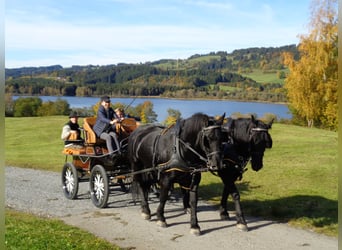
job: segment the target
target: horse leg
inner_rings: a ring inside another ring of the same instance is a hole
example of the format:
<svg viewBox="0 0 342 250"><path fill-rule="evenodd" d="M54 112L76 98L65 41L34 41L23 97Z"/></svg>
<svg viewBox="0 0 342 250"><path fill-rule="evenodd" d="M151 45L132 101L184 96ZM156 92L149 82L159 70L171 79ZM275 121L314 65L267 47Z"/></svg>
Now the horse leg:
<svg viewBox="0 0 342 250"><path fill-rule="evenodd" d="M228 185L227 186L224 182L224 187L222 193L221 201L219 211L221 220L228 220L230 219L229 214L227 208L227 202L229 194Z"/></svg>
<svg viewBox="0 0 342 250"><path fill-rule="evenodd" d="M149 207L148 200L149 187L140 183L138 184L139 188L141 198L142 196L141 205L141 216L146 220L150 220L151 218L151 212Z"/></svg>
<svg viewBox="0 0 342 250"><path fill-rule="evenodd" d="M157 218L157 224L162 227L167 227L166 218L165 220L164 211L166 202L168 199L169 195L169 191L171 187L171 184L169 180L165 180L167 179L165 177L164 179L160 186L159 206L158 206L156 214Z"/></svg>
<svg viewBox="0 0 342 250"><path fill-rule="evenodd" d="M186 188L181 187L181 190L183 198L183 205L184 213L186 214L190 214L191 212L189 200L189 190L185 189Z"/></svg>
<svg viewBox="0 0 342 250"><path fill-rule="evenodd" d="M235 205L236 214L237 226L241 231L248 231L247 223L246 223L243 212L241 207L240 200L240 195L234 183L235 190L231 193L232 195L233 200Z"/></svg>
<svg viewBox="0 0 342 250"><path fill-rule="evenodd" d="M190 222L191 226L190 233L196 235L200 235L201 233L200 228L198 222L197 213L198 193L198 188L201 178L201 174L195 174L191 177L193 178L191 187L190 188L189 196L190 206L191 211Z"/></svg>

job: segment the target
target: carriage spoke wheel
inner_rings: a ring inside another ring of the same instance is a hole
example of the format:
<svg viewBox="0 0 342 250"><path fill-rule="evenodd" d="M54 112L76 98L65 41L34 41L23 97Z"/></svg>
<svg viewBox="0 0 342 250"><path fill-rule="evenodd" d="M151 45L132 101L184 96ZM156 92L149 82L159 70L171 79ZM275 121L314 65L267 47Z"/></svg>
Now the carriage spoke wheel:
<svg viewBox="0 0 342 250"><path fill-rule="evenodd" d="M62 171L62 182L63 192L66 198L71 199L75 199L77 196L78 189L79 185L78 176L78 172L75 166L71 163L65 163L65 164Z"/></svg>
<svg viewBox="0 0 342 250"><path fill-rule="evenodd" d="M109 195L109 187L107 174L103 166L99 165L95 165L91 171L90 180L90 191L91 199L93 203L96 207L101 208L106 207Z"/></svg>

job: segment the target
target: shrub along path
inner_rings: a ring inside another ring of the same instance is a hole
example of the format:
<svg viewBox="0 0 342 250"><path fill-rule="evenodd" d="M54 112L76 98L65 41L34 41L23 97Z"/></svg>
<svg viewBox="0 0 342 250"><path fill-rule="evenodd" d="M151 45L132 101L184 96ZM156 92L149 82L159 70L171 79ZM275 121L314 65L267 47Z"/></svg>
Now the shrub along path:
<svg viewBox="0 0 342 250"><path fill-rule="evenodd" d="M114 189L109 199L108 209L98 209L90 202L88 190L88 183L80 183L79 196L77 200L67 200L62 193L60 174L54 172L10 167L6 167L5 173L6 183L6 206L18 210L61 219L66 223L87 230L95 235L125 248L134 249L231 249L239 250L252 249L260 250L265 249L287 249L334 250L338 248L338 242L337 238L328 237L308 231L296 229L283 224L256 218L247 218L249 232L242 232L237 229L234 221L221 221L217 210L210 205L200 200L198 216L202 232L201 236L194 236L189 234L189 215L183 213L181 202L174 197L166 205L167 228L161 228L155 224L155 215L150 222L140 218L140 206L132 202L132 197L130 193L124 193L119 190ZM151 195L151 210L156 211L157 199Z"/></svg>

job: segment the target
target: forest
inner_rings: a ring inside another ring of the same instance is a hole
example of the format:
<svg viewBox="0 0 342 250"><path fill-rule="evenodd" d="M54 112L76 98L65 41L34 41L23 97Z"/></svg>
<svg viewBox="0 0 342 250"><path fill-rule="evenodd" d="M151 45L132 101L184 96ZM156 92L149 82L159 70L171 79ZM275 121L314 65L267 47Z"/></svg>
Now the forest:
<svg viewBox="0 0 342 250"><path fill-rule="evenodd" d="M196 54L186 59L162 59L157 61L134 64L121 63L116 65L91 65L81 66L77 65L67 68L57 65L45 67L28 67L12 69L5 69L6 80L5 93L13 95L45 95L68 96L99 96L105 94L118 97L131 96L153 96L173 98L196 98L250 100L276 102L286 102L286 97L283 86L287 70L283 63L283 52L292 53L296 59L300 57L296 45L289 45L276 48L252 48L236 50L230 53L222 51L202 55Z"/></svg>

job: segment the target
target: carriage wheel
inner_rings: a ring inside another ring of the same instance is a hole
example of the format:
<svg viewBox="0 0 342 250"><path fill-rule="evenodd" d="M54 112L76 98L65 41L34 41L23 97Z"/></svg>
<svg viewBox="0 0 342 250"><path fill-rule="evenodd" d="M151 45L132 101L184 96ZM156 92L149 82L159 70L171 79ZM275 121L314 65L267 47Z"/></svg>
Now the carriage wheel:
<svg viewBox="0 0 342 250"><path fill-rule="evenodd" d="M79 184L78 177L78 172L75 166L71 163L65 163L65 164L62 171L62 180L63 192L66 198L71 199L75 199L77 195L78 191Z"/></svg>
<svg viewBox="0 0 342 250"><path fill-rule="evenodd" d="M109 186L107 174L104 168L100 165L95 165L91 171L90 178L90 191L91 199L94 205L99 208L103 208L106 207L109 195Z"/></svg>

